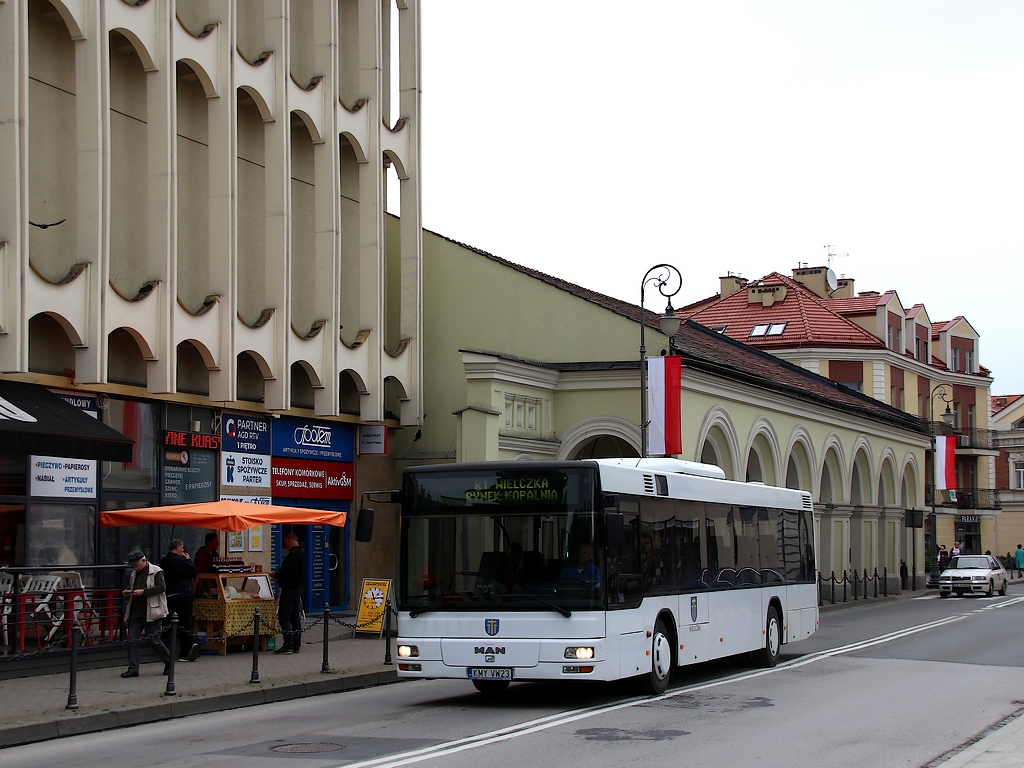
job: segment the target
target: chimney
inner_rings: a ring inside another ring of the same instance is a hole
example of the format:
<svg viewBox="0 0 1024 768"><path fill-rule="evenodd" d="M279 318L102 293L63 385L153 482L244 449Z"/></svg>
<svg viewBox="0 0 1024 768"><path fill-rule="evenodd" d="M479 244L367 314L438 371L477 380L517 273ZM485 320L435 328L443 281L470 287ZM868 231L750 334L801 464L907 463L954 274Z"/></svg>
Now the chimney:
<svg viewBox="0 0 1024 768"><path fill-rule="evenodd" d="M831 293L832 298L852 298L855 296L854 289L854 279L850 278L840 277L837 281L837 289Z"/></svg>
<svg viewBox="0 0 1024 768"><path fill-rule="evenodd" d="M794 280L800 283L820 297L824 298L828 298L830 294L830 287L827 281L827 277L830 270L826 267L806 267L802 265L791 272Z"/></svg>
<svg viewBox="0 0 1024 768"><path fill-rule="evenodd" d="M747 285L748 281L741 276L728 272L726 276L720 277L720 293L722 299L741 289Z"/></svg>

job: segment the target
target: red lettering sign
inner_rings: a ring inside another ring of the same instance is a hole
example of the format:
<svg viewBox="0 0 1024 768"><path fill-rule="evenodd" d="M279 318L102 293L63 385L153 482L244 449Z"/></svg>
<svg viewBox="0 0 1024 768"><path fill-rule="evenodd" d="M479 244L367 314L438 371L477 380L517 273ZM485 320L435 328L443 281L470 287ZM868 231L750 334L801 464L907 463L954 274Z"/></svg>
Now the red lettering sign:
<svg viewBox="0 0 1024 768"><path fill-rule="evenodd" d="M183 447L188 447L188 433L175 431L165 431L164 446Z"/></svg>
<svg viewBox="0 0 1024 768"><path fill-rule="evenodd" d="M219 435L212 435L197 433L192 433L189 435L191 448L195 449L212 450L220 450L221 439Z"/></svg>
<svg viewBox="0 0 1024 768"><path fill-rule="evenodd" d="M354 469L352 463L319 461L273 457L271 461L271 482L272 496L276 498L306 498L348 500L354 499Z"/></svg>

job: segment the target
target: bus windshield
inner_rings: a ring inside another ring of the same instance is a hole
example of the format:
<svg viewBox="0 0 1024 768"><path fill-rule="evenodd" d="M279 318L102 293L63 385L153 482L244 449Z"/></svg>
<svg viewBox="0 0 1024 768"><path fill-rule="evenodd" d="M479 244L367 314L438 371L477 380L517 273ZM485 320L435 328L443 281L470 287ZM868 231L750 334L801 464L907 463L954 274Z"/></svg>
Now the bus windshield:
<svg viewBox="0 0 1024 768"><path fill-rule="evenodd" d="M596 503L598 487L596 468L584 464L554 469L523 464L521 468L496 470L493 466L467 465L465 470L448 466L437 472L426 469L406 473L403 483L401 576L399 586L399 608L415 612L439 610L492 610L498 606L511 609L570 611L603 608L604 602L602 525Z"/></svg>

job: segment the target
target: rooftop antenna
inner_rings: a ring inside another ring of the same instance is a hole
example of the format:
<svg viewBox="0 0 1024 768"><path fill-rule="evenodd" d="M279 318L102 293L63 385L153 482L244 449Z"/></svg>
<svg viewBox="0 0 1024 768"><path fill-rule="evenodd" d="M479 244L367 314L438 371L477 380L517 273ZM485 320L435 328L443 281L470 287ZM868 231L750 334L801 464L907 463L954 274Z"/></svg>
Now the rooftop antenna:
<svg viewBox="0 0 1024 768"><path fill-rule="evenodd" d="M847 253L840 254L835 252L832 245L824 245L827 253L827 262L826 281L828 288L828 294L830 298L837 289L838 284L835 272L832 268L832 264L835 259L848 257Z"/></svg>

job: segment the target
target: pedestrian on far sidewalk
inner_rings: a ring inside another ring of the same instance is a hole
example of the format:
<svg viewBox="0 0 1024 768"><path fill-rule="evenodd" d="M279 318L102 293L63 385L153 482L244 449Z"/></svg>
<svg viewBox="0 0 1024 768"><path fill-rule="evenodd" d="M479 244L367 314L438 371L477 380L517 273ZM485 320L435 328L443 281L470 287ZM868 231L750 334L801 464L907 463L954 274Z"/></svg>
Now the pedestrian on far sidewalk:
<svg viewBox="0 0 1024 768"><path fill-rule="evenodd" d="M193 635L193 598L194 586L197 570L189 555L185 550L183 539L171 539L169 552L161 559L160 566L164 572L167 594L168 612L177 614L178 622L177 628L178 652L179 658L193 662L197 660L199 655L198 639Z"/></svg>
<svg viewBox="0 0 1024 768"><path fill-rule="evenodd" d="M120 675L125 678L139 676L139 640L143 635L157 654L164 662L164 675L169 673L171 660L169 652L161 638L163 619L168 615L165 580L162 569L148 562L142 550L134 550L128 555L127 563L133 570L129 580L129 586L123 593L127 601L125 619L128 624L128 669Z"/></svg>
<svg viewBox="0 0 1024 768"><path fill-rule="evenodd" d="M1013 562L1013 566L1017 571L1018 578L1024 577L1024 547L1019 543L1017 549L1014 555Z"/></svg>
<svg viewBox="0 0 1024 768"><path fill-rule="evenodd" d="M288 551L278 571L271 573L272 578L277 579L279 590L278 618L283 639L282 647L273 652L277 654L286 654L299 653L301 649L302 615L302 598L305 591L306 575L306 564L304 552L299 545L297 533L290 532L284 535L282 545Z"/></svg>

